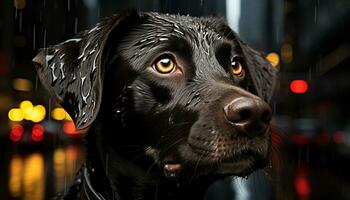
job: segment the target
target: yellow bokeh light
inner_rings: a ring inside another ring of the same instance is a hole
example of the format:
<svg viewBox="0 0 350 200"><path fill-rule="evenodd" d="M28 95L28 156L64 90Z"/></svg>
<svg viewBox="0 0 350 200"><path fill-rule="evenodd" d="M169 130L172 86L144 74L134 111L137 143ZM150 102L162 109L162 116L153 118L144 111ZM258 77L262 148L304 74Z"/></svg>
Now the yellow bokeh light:
<svg viewBox="0 0 350 200"><path fill-rule="evenodd" d="M58 120L64 120L66 117L66 111L62 108L56 108L52 110L51 115L53 119Z"/></svg>
<svg viewBox="0 0 350 200"><path fill-rule="evenodd" d="M45 118L46 112L45 107L41 105L36 105L33 109L31 115L31 117L30 117L33 122L37 123L41 121Z"/></svg>
<svg viewBox="0 0 350 200"><path fill-rule="evenodd" d="M23 199L36 199L40 200L44 199L45 191L45 165L43 155L38 153L34 153L27 157L26 158L24 162L23 179Z"/></svg>
<svg viewBox="0 0 350 200"><path fill-rule="evenodd" d="M32 102L26 100L21 102L19 108L15 108L11 109L8 113L8 116L11 121L22 121L23 119L28 120L30 120L36 123L37 123L45 119L46 115L46 110L44 106L43 105L39 105L33 106Z"/></svg>
<svg viewBox="0 0 350 200"><path fill-rule="evenodd" d="M18 108L14 108L12 109L8 112L8 116L11 121L22 121L24 117L24 116L23 112L19 109Z"/></svg>
<svg viewBox="0 0 350 200"><path fill-rule="evenodd" d="M18 78L14 79L12 84L14 89L15 89L19 91L30 91L32 89L32 85L31 81L26 79L21 78Z"/></svg>
<svg viewBox="0 0 350 200"><path fill-rule="evenodd" d="M278 66L280 61L279 56L277 53L273 52L269 53L266 57L266 59L270 62L273 67L274 67Z"/></svg>
<svg viewBox="0 0 350 200"><path fill-rule="evenodd" d="M31 120L31 116L33 111L33 106L32 102L31 102L27 100L23 101L20 104L20 108L24 115L24 119L29 120Z"/></svg>
<svg viewBox="0 0 350 200"><path fill-rule="evenodd" d="M12 197L19 198L21 194L22 187L21 182L22 184L23 163L22 159L18 156L16 155L11 159L10 163L9 184L9 190Z"/></svg>
<svg viewBox="0 0 350 200"><path fill-rule="evenodd" d="M17 9L24 9L26 6L26 0L14 0L14 7Z"/></svg>
<svg viewBox="0 0 350 200"><path fill-rule="evenodd" d="M291 44L285 43L287 44L283 44L281 48L281 57L284 63L291 63L293 59L293 48Z"/></svg>
<svg viewBox="0 0 350 200"><path fill-rule="evenodd" d="M65 120L70 121L72 121L72 119L68 113L66 111L66 116Z"/></svg>

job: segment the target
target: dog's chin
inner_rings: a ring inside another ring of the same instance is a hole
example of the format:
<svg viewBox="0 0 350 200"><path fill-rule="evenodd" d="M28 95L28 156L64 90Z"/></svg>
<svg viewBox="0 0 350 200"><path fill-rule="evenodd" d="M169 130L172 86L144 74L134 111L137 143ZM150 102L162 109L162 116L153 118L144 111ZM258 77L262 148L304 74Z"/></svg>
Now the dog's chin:
<svg viewBox="0 0 350 200"><path fill-rule="evenodd" d="M209 177L212 179L218 179L229 176L236 176L245 177L249 175L253 172L257 170L265 167L267 163L267 153L258 154L254 152L250 151L244 151L238 155L229 155L213 157L209 155L200 154L195 150L188 145L184 144L179 146L180 150L181 157L181 161L177 161L173 160L162 163L162 167L164 170L164 175L167 179L178 180L200 179L202 178Z"/></svg>

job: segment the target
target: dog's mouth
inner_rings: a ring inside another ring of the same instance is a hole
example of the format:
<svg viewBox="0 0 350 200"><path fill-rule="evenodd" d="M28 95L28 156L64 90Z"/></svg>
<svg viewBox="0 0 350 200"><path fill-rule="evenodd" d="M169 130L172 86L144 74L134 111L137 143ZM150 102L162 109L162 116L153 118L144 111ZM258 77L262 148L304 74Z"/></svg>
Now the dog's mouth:
<svg viewBox="0 0 350 200"><path fill-rule="evenodd" d="M179 145L181 149L186 149L186 151L180 151L185 153L180 156L184 159L176 160L174 159L161 163L161 167L163 171L164 175L167 179L176 180L180 180L182 179L187 180L207 176L213 177L214 176L219 177L232 176L230 175L245 177L252 173L254 171L261 168L265 167L267 163L267 153L259 152L251 149L239 151L238 150L236 154L230 153L221 152L220 157L217 152L209 152L204 150L197 147L192 146L188 144Z"/></svg>

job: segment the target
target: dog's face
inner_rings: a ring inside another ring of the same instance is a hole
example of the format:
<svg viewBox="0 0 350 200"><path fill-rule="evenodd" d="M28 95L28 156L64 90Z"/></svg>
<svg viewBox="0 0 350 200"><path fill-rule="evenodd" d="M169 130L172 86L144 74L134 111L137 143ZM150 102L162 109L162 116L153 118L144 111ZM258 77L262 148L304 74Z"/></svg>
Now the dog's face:
<svg viewBox="0 0 350 200"><path fill-rule="evenodd" d="M194 176L217 175L247 175L256 169L264 167L268 158L270 139L270 130L271 110L268 104L274 84L275 72L264 58L241 41L231 29L221 20L213 18L194 18L186 16L163 15L155 13L135 13L116 16L104 21L93 29L83 32L80 36L42 51L33 61L39 63L38 71L41 79L71 115L79 128L84 128L97 123L100 130L99 136L108 150L118 155L118 159L139 165L146 170L150 167L145 160L156 163L162 175L168 178L189 178Z"/></svg>

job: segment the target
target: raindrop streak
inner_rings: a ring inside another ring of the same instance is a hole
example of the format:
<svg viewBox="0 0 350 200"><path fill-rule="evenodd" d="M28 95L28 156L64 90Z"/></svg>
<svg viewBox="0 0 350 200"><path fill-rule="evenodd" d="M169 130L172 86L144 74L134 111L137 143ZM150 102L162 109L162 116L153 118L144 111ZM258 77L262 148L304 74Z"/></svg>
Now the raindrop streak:
<svg viewBox="0 0 350 200"><path fill-rule="evenodd" d="M17 21L18 13L18 9L16 7L15 12L15 18Z"/></svg>
<svg viewBox="0 0 350 200"><path fill-rule="evenodd" d="M276 41L274 42L278 43L279 41L279 27L276 27L276 31L275 38Z"/></svg>
<svg viewBox="0 0 350 200"><path fill-rule="evenodd" d="M309 163L309 147L307 147L306 158L306 162Z"/></svg>
<svg viewBox="0 0 350 200"><path fill-rule="evenodd" d="M36 41L36 27L34 24L33 29L33 50L35 50L36 46L35 47Z"/></svg>
<svg viewBox="0 0 350 200"><path fill-rule="evenodd" d="M311 82L312 78L312 67L309 67L309 77L308 81Z"/></svg>
<svg viewBox="0 0 350 200"><path fill-rule="evenodd" d="M19 32L22 32L22 11L20 11L19 16Z"/></svg>
<svg viewBox="0 0 350 200"><path fill-rule="evenodd" d="M97 11L97 19L100 19L100 12L101 8L99 4Z"/></svg>
<svg viewBox="0 0 350 200"><path fill-rule="evenodd" d="M43 47L46 48L46 29L44 29L43 43Z"/></svg>
<svg viewBox="0 0 350 200"><path fill-rule="evenodd" d="M65 174L64 179L64 192L66 195L67 191L67 178Z"/></svg>
<svg viewBox="0 0 350 200"><path fill-rule="evenodd" d="M106 154L106 161L105 166L106 172L106 176L108 176L108 170L109 162L108 164L109 160L109 154Z"/></svg>
<svg viewBox="0 0 350 200"><path fill-rule="evenodd" d="M315 6L314 15L314 22L317 23L317 6Z"/></svg>
<svg viewBox="0 0 350 200"><path fill-rule="evenodd" d="M35 91L37 91L38 87L38 75L36 75L35 82Z"/></svg>
<svg viewBox="0 0 350 200"><path fill-rule="evenodd" d="M67 0L67 11L70 11L70 0Z"/></svg>
<svg viewBox="0 0 350 200"><path fill-rule="evenodd" d="M75 35L77 33L78 29L78 18L76 16L75 21L75 29L74 27Z"/></svg>

